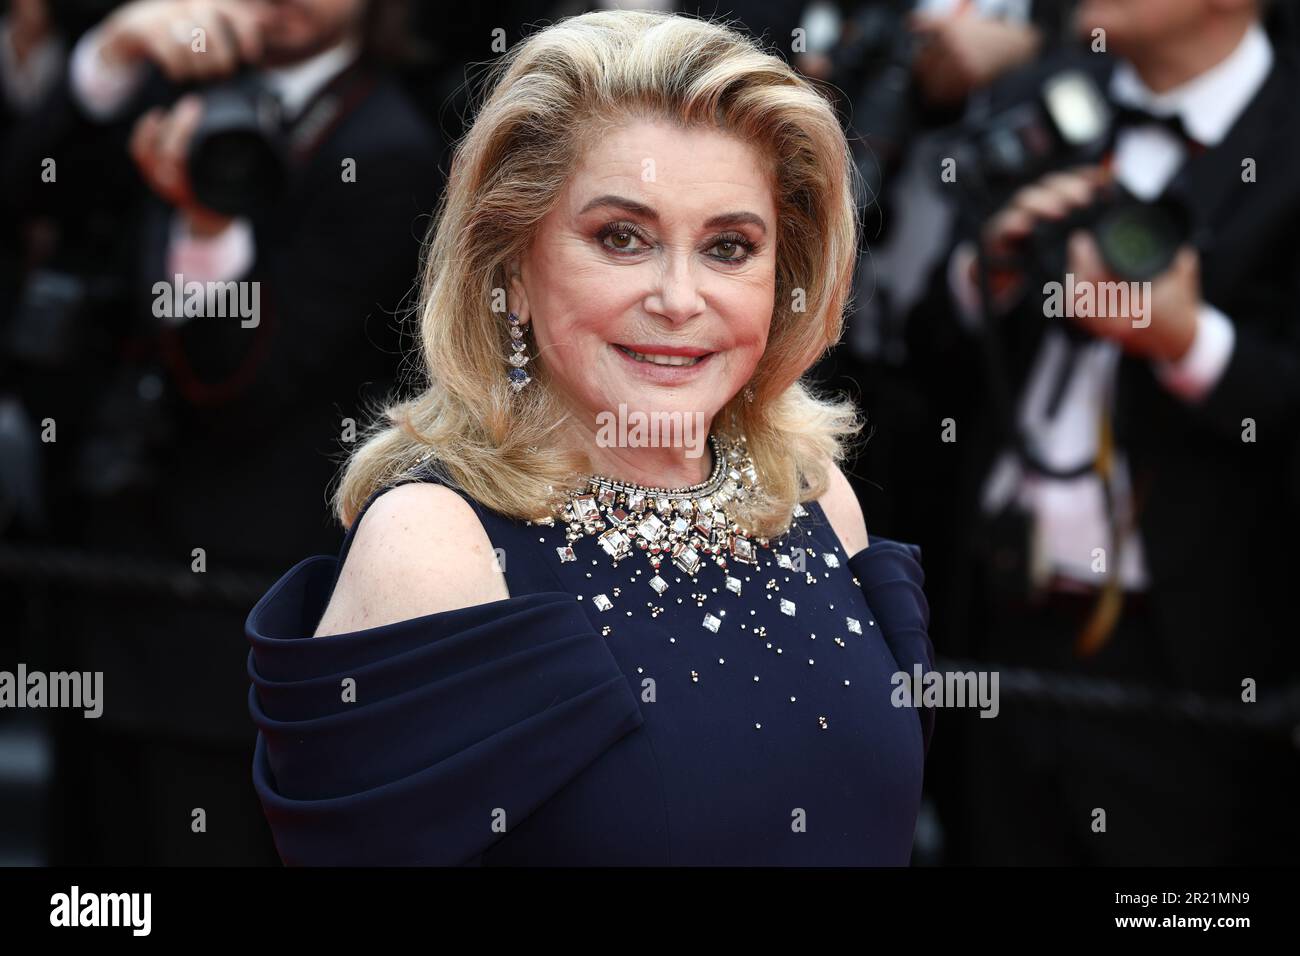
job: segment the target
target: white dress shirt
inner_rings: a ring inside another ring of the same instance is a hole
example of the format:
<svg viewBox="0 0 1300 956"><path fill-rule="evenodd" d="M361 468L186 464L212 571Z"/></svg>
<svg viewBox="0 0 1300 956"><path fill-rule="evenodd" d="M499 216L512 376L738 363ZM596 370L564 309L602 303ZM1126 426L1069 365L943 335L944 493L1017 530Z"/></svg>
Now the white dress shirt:
<svg viewBox="0 0 1300 956"><path fill-rule="evenodd" d="M192 235L182 215L173 214L167 258L167 276L182 275L185 281L225 281L239 278L250 269L256 256L252 225L245 217L235 217L223 231L211 236ZM143 64L115 65L102 59L99 28L85 34L74 49L70 68L73 93L90 117L102 120L112 119L124 108L145 77ZM350 65L360 52L358 40L348 36L336 45L290 66L261 69L259 76L277 96L286 121L296 118L321 88ZM186 320L182 315L170 321L179 323Z"/></svg>
<svg viewBox="0 0 1300 956"><path fill-rule="evenodd" d="M1093 570L1093 548L1109 548L1109 530L1101 480L1094 471L1068 481L1025 472L1010 449L1001 453L982 491L985 512L999 511L1013 495L1036 514L1035 566L1040 580L1054 572L1090 588L1100 585L1102 576ZM1094 339L1079 347L1073 373L1055 419L1047 420L1042 410L1065 353L1066 335L1055 326L1045 334L1019 404L1019 422L1047 464L1064 469L1095 458L1102 402L1111 403L1122 350L1113 340ZM1208 71L1160 95L1148 89L1130 64L1121 61L1112 75L1110 94L1118 102L1144 108L1155 115L1179 114L1190 136L1208 148L1219 144L1267 78L1273 63L1273 48L1259 23L1252 25L1232 53ZM1221 311L1207 304L1199 312L1192 346L1179 361L1152 361L1153 372L1163 386L1189 403L1200 401L1217 383L1229 361L1235 342L1234 324ZM1118 181L1140 198L1153 199L1165 189L1186 159L1186 145L1165 127L1153 125L1123 129L1116 140L1112 168ZM962 318L968 323L979 323L978 299L968 274L974 251L968 246L952 258L949 280ZM1119 578L1124 589L1141 590L1150 584L1139 534L1131 526L1123 541ZM1123 449L1115 448L1112 487L1120 525L1130 523L1133 503L1128 464Z"/></svg>

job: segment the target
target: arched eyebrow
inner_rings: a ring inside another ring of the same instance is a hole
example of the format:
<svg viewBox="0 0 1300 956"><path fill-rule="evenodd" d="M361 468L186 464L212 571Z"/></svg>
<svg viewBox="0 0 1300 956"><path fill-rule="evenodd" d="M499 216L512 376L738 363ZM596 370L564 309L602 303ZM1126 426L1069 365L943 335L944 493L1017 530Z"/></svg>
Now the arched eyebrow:
<svg viewBox="0 0 1300 956"><path fill-rule="evenodd" d="M644 204L626 197L611 194L607 194L591 199L579 212L580 216L595 208L606 206L620 209L632 215L657 223L659 219L657 211ZM765 236L768 230L766 223L759 215L746 211L736 211L713 216L704 223L705 228L722 228L749 225L756 226Z"/></svg>

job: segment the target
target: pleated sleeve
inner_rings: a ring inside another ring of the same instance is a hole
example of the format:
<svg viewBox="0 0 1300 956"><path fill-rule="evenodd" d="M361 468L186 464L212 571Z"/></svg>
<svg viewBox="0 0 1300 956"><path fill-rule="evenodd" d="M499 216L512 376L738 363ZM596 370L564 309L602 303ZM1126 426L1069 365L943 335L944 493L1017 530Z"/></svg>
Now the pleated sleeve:
<svg viewBox="0 0 1300 956"><path fill-rule="evenodd" d="M868 546L849 558L849 569L858 580L869 605L875 614L883 636L901 670L911 675L918 662L925 673L934 668L934 650L929 636L930 610L928 600L923 589L924 577L920 546L872 535ZM933 733L935 712L932 708L923 707L918 709L927 754Z"/></svg>
<svg viewBox="0 0 1300 956"><path fill-rule="evenodd" d="M264 595L247 619L250 712L258 730L252 777L281 858L288 865L454 865L472 863L501 836L501 821L512 828L644 721L636 698L616 661L571 594L557 591L525 595L354 632L312 638L333 578L337 559L320 555L298 564Z"/></svg>

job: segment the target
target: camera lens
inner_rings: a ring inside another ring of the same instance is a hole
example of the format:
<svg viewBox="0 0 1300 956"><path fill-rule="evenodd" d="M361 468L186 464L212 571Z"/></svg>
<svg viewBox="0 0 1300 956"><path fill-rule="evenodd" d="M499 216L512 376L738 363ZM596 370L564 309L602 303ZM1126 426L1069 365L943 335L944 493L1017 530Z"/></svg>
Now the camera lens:
<svg viewBox="0 0 1300 956"><path fill-rule="evenodd" d="M1163 205L1126 201L1106 207L1092 228L1102 256L1112 273L1126 280L1145 281L1165 271L1172 261L1187 232L1170 209Z"/></svg>
<svg viewBox="0 0 1300 956"><path fill-rule="evenodd" d="M283 178L280 162L272 147L258 131L229 130L206 137L194 151L190 161L190 174L196 198L210 209L229 215L253 214L266 207L278 194Z"/></svg>
<svg viewBox="0 0 1300 956"><path fill-rule="evenodd" d="M245 75L205 90L203 116L191 142L188 166L195 197L207 208L228 215L254 215L269 206L282 189L285 175L282 138L279 126L279 112L270 94L255 77Z"/></svg>

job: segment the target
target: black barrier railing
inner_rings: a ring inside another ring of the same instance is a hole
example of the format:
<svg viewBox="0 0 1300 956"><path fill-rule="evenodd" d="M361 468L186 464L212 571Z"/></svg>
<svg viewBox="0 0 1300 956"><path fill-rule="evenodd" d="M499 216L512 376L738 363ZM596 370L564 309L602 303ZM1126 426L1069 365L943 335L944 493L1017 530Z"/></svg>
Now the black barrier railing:
<svg viewBox="0 0 1300 956"><path fill-rule="evenodd" d="M274 576L217 570L197 572L156 561L143 560L135 556L113 555L47 547L0 545L0 580L39 581L85 590L156 594L187 602L242 606L250 609L275 580Z"/></svg>
<svg viewBox="0 0 1300 956"><path fill-rule="evenodd" d="M1032 669L1003 667L991 662L952 659L939 656L934 669L941 674L998 673L998 696L1030 706L1069 711L1090 716L1135 717L1164 720L1222 730L1286 735L1300 748L1300 684L1290 685L1251 704L1235 698L1218 698L1196 693ZM183 602L199 602L250 609L276 579L272 576L216 570L199 573L124 555L114 555L45 547L0 545L0 581L38 581L84 590L155 594Z"/></svg>
<svg viewBox="0 0 1300 956"><path fill-rule="evenodd" d="M1131 684L1062 672L1000 666L986 662L962 661L939 657L935 668L942 673L998 672L998 695L1031 706L1084 713L1090 716L1138 717L1201 725L1208 728L1286 734L1300 747L1300 684L1289 685L1249 704L1233 697L1212 697L1199 693Z"/></svg>

